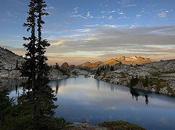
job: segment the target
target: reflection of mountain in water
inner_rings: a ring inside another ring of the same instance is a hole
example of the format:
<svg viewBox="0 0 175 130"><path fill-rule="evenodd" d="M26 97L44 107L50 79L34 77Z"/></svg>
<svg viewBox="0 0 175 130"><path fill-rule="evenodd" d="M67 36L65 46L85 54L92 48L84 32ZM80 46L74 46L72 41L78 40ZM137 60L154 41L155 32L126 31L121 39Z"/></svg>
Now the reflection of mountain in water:
<svg viewBox="0 0 175 130"><path fill-rule="evenodd" d="M113 85L102 81L99 81L93 78L84 78L84 76L80 76L76 78L71 78L63 80L59 80L51 81L49 84L54 90L58 100L54 104L59 106L55 111L55 117L62 117L71 122L81 122L85 120L90 123L95 124L106 121L111 120L119 120L123 119L137 124L144 124L145 128L152 130L158 129L161 130L174 130L175 127L173 123L175 119L174 114L175 106L174 101L175 103L175 98L155 94L153 93L146 93L142 91L135 89L130 89L130 88L117 85ZM10 97L17 97L16 90L10 93ZM162 118L168 123L166 124L160 123ZM161 126L152 125L152 123L160 125ZM19 92L22 92L22 90L18 89ZM149 103L149 105L144 105L147 104Z"/></svg>
<svg viewBox="0 0 175 130"><path fill-rule="evenodd" d="M139 100L139 97L144 97L145 99L145 103L147 104L149 103L148 94L147 92L140 91L136 89L132 88L130 88L130 94L131 94L133 99L137 101ZM52 86L56 94L60 93L59 92L59 87L62 86L66 86L67 82L67 79L63 79L65 80L56 80L49 85ZM107 88L111 90L113 92L117 91L118 87L116 85L112 84L106 84L106 83L99 80L96 80L96 84L97 90L100 90L101 84L104 83L106 87ZM76 81L76 78L75 79Z"/></svg>
<svg viewBox="0 0 175 130"><path fill-rule="evenodd" d="M0 85L4 87L9 89L10 90L15 90L16 95L19 95L19 89L22 83L22 81L14 80L4 80ZM145 97L145 103L147 104L149 103L148 94L148 93L134 89L135 88L130 88L130 94L131 94L133 99L137 101L139 100L139 97ZM53 89L54 90L56 95L60 94L59 93L59 89L61 85L62 87L66 86L67 82L67 79L62 79L64 80L55 80L50 82L49 84ZM104 85L102 85L109 89L113 92L117 91L115 92L119 91L117 89L119 88L115 85L111 84L107 84L106 83L99 80L94 81L96 82L96 85L94 87L96 86L98 91L99 91L102 84L106 84ZM76 80L76 79L77 78L73 79Z"/></svg>

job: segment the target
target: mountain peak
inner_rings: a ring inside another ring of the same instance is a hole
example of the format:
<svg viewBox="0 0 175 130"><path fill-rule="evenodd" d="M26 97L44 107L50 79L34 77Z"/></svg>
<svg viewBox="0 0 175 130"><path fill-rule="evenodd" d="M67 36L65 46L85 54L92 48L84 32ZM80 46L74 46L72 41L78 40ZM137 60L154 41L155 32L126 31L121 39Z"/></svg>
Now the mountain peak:
<svg viewBox="0 0 175 130"><path fill-rule="evenodd" d="M133 56L129 57L123 56L118 56L120 57L116 57L116 58L105 61L104 64L113 65L119 63L126 64L130 64L134 65L139 64L144 64L152 62L151 61L151 59L149 58L147 58L139 56Z"/></svg>
<svg viewBox="0 0 175 130"><path fill-rule="evenodd" d="M86 62L80 65L79 66L79 67L84 68L88 68L93 69L98 67L102 65L113 65L121 63L124 64L131 65L129 64L133 65L137 65L135 64L141 65L139 64L144 64L152 62L150 58L147 58L139 56L133 56L129 57L123 56L117 56L117 57L107 60L103 62L100 61L92 63L90 62Z"/></svg>

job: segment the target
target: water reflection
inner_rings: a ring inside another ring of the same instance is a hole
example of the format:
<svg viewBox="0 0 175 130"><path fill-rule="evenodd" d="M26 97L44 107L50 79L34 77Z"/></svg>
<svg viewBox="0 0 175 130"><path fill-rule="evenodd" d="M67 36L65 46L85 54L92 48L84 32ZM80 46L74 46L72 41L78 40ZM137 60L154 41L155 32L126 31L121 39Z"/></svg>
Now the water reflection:
<svg viewBox="0 0 175 130"><path fill-rule="evenodd" d="M132 99L133 99L137 101L139 100L139 95L141 97L145 97L145 104L147 104L148 106L149 101L149 97L147 92L144 92L137 89L135 89L131 87L130 90L130 94L132 95ZM116 85L112 84L109 84L107 85L108 87L111 91L112 92L117 91L118 86L117 88ZM104 83L102 84L105 85L105 83L99 80L96 80L97 91L98 90L100 90L100 83Z"/></svg>
<svg viewBox="0 0 175 130"><path fill-rule="evenodd" d="M60 83L57 79L56 84L56 86L55 93L58 94L60 84L59 86L59 82Z"/></svg>
<svg viewBox="0 0 175 130"><path fill-rule="evenodd" d="M149 130L174 130L175 128L174 119L175 121L175 99L170 97L163 96L155 94L147 93L138 90L116 85L112 85L105 82L96 80L92 78L77 77L79 78L73 78L62 80L52 81L48 84L52 87L56 94L58 99L56 103L59 107L56 110L56 116L63 117L67 120L71 122L82 122L84 121L96 124L100 122L112 120L123 120L128 121L132 123L140 124L141 125Z"/></svg>
<svg viewBox="0 0 175 130"><path fill-rule="evenodd" d="M149 103L148 96L149 95L145 95L145 103L148 104Z"/></svg>
<svg viewBox="0 0 175 130"><path fill-rule="evenodd" d="M173 121L175 118L173 115L175 112L175 99L164 96L157 95L155 94L151 94L136 90L137 89L132 89L121 86L112 85L105 82L99 81L91 78L77 77L79 78L74 78L60 81L59 84L58 101L59 107L56 111L56 115L63 117L67 120L73 122L79 121L81 122L86 121L84 122L96 123L105 121L110 120L125 120L134 123L139 124L146 128L150 130L158 130L156 129L163 130L167 129L170 130L174 130L175 128Z"/></svg>
<svg viewBox="0 0 175 130"><path fill-rule="evenodd" d="M8 88L9 90L13 90L16 89L14 90L18 89L19 85L20 87L21 85L23 81L24 80L7 79L1 79L0 82L0 88L4 89L2 88Z"/></svg>
<svg viewBox="0 0 175 130"><path fill-rule="evenodd" d="M100 89L100 80L96 80L97 85L96 83L96 85L98 90Z"/></svg>
<svg viewBox="0 0 175 130"><path fill-rule="evenodd" d="M140 96L145 97L145 104L147 104L148 106L149 101L148 97L149 97L146 92L139 91L141 92L139 93L140 92L136 89L132 88L130 88L130 92L132 96L132 98L136 100L137 102L139 97Z"/></svg>

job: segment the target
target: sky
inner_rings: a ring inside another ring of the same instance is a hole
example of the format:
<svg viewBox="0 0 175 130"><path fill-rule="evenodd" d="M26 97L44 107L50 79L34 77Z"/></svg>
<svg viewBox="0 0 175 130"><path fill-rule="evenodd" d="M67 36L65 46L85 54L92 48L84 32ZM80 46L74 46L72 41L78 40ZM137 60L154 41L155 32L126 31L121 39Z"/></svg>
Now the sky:
<svg viewBox="0 0 175 130"><path fill-rule="evenodd" d="M121 55L132 56L145 56L154 59L170 59L175 57L175 0L46 0L47 4L47 10L50 15L45 18L46 23L44 27L43 34L44 38L48 39L51 44L47 51L47 55L49 58L49 62L53 64L56 62L61 63L65 61L75 64L82 63L86 61L91 61L102 60ZM0 0L0 46L8 48L18 54L24 54L23 44L24 42L22 37L28 35L25 28L22 26L27 16L28 6L29 0Z"/></svg>

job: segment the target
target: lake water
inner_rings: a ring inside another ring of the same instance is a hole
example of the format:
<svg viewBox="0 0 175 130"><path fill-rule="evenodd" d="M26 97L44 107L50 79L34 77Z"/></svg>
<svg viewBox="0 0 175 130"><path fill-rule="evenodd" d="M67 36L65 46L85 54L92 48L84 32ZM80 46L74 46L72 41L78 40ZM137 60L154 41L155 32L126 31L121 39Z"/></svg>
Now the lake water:
<svg viewBox="0 0 175 130"><path fill-rule="evenodd" d="M148 130L175 130L175 98L154 94L150 94L142 92L132 91L126 87L116 85L112 85L108 83L91 78L86 78L82 76L75 78L71 78L59 81L51 81L50 85L55 91L58 99L56 102L57 105L59 105L55 112L57 117L62 117L71 122L86 122L94 124L105 121L109 121L122 120L137 124L144 127ZM14 97L17 95L15 91L12 91L10 96Z"/></svg>

